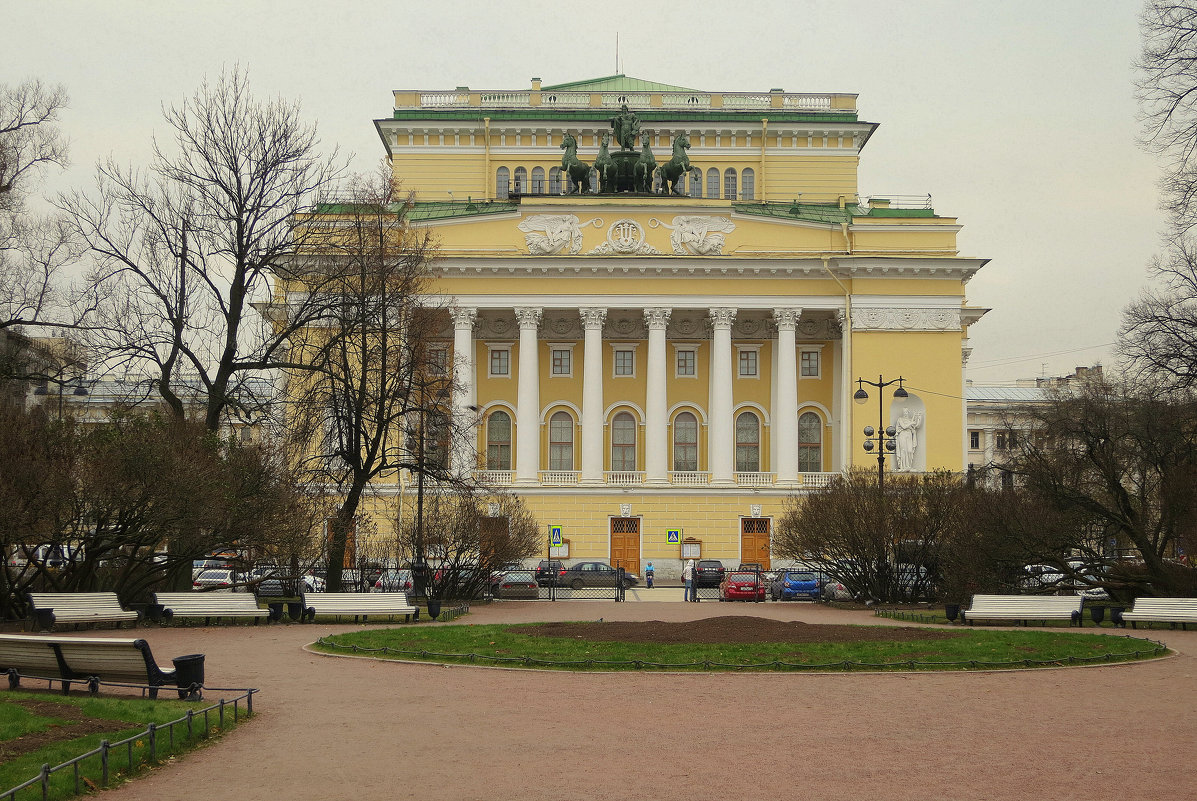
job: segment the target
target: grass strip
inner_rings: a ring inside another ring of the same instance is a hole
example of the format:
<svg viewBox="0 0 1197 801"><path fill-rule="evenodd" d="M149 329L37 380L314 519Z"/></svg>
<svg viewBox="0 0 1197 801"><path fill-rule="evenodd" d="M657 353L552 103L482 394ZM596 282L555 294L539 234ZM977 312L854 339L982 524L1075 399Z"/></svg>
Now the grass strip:
<svg viewBox="0 0 1197 801"><path fill-rule="evenodd" d="M375 629L335 635L317 643L316 649L331 653L360 653L386 658L449 663L497 664L563 670L637 670L657 668L675 670L850 670L854 669L949 670L1049 666L1152 658L1166 652L1159 644L1144 639L1058 631L1020 631L960 630L957 636L940 640L902 640L902 629L895 627L892 641L851 642L673 643L591 641L580 638L532 637L520 632L527 626L499 625L448 626L406 629Z"/></svg>
<svg viewBox="0 0 1197 801"><path fill-rule="evenodd" d="M0 694L0 746L16 738L39 732L45 732L83 718L101 719L112 723L110 731L52 742L35 751L0 761L0 793L37 775L45 763L56 766L99 746L102 740L115 742L144 731L149 723L161 725L185 716L188 710L197 711L211 703L196 704L180 701L101 697L71 697L38 692L8 690ZM193 720L193 736L188 740L185 724L175 726L173 748L169 732L164 727L157 732L155 746L156 759L160 762L200 743L208 737L221 732L217 712L209 712L207 727L201 714ZM149 743L146 737L139 737L130 748L122 747L111 750L109 786L115 785L149 765ZM63 799L75 796L74 771L67 769L51 775L49 799ZM99 755L80 762L79 769L84 791L101 787L102 772ZM52 717L31 712L16 702L23 700L58 706L62 711ZM40 783L17 794L16 801L42 799ZM233 727L232 710L230 705L225 710L224 730Z"/></svg>

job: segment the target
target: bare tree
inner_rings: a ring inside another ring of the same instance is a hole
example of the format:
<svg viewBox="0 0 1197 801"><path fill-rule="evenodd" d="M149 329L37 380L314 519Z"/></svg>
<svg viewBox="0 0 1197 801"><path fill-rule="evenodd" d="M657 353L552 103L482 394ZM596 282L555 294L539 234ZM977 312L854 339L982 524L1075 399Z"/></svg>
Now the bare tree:
<svg viewBox="0 0 1197 801"><path fill-rule="evenodd" d="M310 327L293 338L296 352L318 369L292 374L288 390L291 429L307 447L306 460L315 481L333 486L341 498L330 526L328 585L333 592L339 587L348 539L366 493L377 479L395 480L403 468L418 475L422 489L425 475L444 482L451 479L447 457L453 424L447 412L452 385L444 350L432 346L429 337L437 324L437 310L427 307L433 249L428 231L409 225L410 199L400 196L392 175L357 178L343 202L325 207L298 223L307 230L307 247L324 258L326 275L321 283L328 307L337 311L324 327Z"/></svg>
<svg viewBox="0 0 1197 801"><path fill-rule="evenodd" d="M0 84L0 334L24 326L74 326L80 317L68 315L69 293L62 278L63 268L79 259L81 250L71 228L61 217L31 212L28 201L48 168L67 166L68 143L59 126L59 115L67 103L66 89L32 80L13 86ZM16 363L6 362L0 369L4 375L22 374Z"/></svg>
<svg viewBox="0 0 1197 801"><path fill-rule="evenodd" d="M204 424L215 430L228 410L250 402L240 386L247 377L279 367L302 367L288 358L291 335L323 319L328 311L319 305L319 272L300 273L294 254L303 248L304 229L292 226L296 213L309 207L341 175L336 156L321 157L315 127L302 122L297 105L283 100L259 101L251 95L247 76L236 68L213 84L203 83L194 95L163 110L174 146L155 141L153 162L145 172L106 161L99 168L95 193L76 193L60 201L99 264L90 283L108 299L97 319L96 344L109 365L121 364L149 374L173 414L184 417L188 399L205 404ZM270 320L257 317L252 307L269 303Z"/></svg>

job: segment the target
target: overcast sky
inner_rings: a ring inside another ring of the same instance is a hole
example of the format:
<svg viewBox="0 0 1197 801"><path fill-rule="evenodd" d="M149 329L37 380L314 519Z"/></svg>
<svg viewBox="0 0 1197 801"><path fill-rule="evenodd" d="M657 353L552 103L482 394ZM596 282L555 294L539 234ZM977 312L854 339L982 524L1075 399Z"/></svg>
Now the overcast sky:
<svg viewBox="0 0 1197 801"><path fill-rule="evenodd" d="M1121 309L1142 287L1164 221L1157 207L1158 163L1138 148L1133 89L1140 2L1091 0L1006 0L1002 2L864 1L605 3L517 0L501 2L267 2L256 0L190 2L0 0L7 31L0 53L0 82L15 83L30 76L65 85L72 99L62 124L72 141L73 168L53 181L51 189L90 185L96 160L111 154L121 162L145 164L152 135L162 132L161 107L191 93L202 79L237 63L247 67L256 93L298 99L328 145L352 156L355 170L371 170L384 153L371 121L389 115L395 88L524 89L535 76L550 84L609 75L616 71L615 33L619 32L620 71L631 76L709 91L856 92L861 118L881 125L862 153L860 194L931 194L937 214L960 218L960 255L993 259L968 285L969 302L994 309L972 329L969 376L976 384L1063 373L1099 361L1111 367Z"/></svg>

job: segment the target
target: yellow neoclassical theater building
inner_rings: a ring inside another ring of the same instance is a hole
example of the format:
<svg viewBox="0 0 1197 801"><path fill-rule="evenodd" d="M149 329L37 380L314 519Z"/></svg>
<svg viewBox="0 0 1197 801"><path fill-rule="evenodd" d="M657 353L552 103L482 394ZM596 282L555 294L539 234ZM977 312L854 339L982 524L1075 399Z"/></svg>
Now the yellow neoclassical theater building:
<svg viewBox="0 0 1197 801"><path fill-rule="evenodd" d="M661 574L674 575L683 556L770 564L772 531L788 496L810 491L850 465L877 466L876 452L866 452L864 426L898 425L899 449L887 457L887 470L962 469L965 462L963 372L969 327L985 311L967 306L964 286L986 260L957 252L958 220L938 214L927 197L863 197L857 180L861 154L878 126L859 117L856 95L696 90L620 76L512 90L395 90L393 114L374 122L396 176L418 197L412 218L439 239L438 276L445 311L443 341L455 381L454 408L478 410L476 447L455 452L456 466L519 493L542 524L560 527L554 554L568 560L603 560L637 571L650 559ZM858 378L887 381L902 376L906 399L869 387L867 403L853 403Z"/></svg>

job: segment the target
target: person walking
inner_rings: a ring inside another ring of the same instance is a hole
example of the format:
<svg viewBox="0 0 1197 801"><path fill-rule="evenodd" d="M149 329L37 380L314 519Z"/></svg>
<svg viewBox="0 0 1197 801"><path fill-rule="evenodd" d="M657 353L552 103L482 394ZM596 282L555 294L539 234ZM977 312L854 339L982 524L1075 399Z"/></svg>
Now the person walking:
<svg viewBox="0 0 1197 801"><path fill-rule="evenodd" d="M694 585L695 579L695 566L693 560L687 560L683 568L682 575L684 586L684 601L692 601L695 593L695 589Z"/></svg>
<svg viewBox="0 0 1197 801"><path fill-rule="evenodd" d="M650 560L646 566L645 570L646 586L648 589L652 589L654 585L654 568L653 564Z"/></svg>

